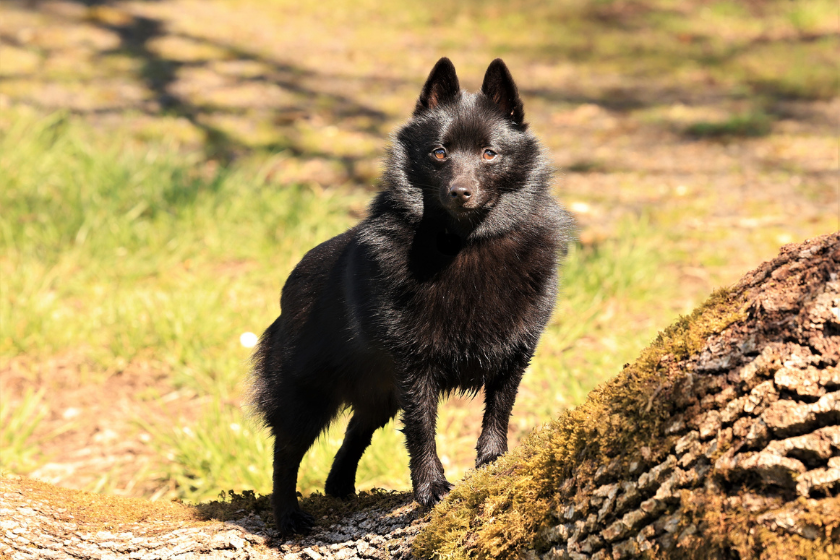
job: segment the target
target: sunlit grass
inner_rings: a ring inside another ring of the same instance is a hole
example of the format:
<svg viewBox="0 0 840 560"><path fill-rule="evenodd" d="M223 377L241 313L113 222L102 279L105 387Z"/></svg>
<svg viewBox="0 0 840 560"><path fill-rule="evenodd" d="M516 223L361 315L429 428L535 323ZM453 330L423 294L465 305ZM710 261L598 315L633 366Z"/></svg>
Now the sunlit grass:
<svg viewBox="0 0 840 560"><path fill-rule="evenodd" d="M176 383L201 387L221 383L229 390L236 386L246 354L237 342L241 332L258 330L277 311L276 298L280 283L307 248L352 224L347 209L362 205L367 196L266 183L257 169L229 170L167 152L164 146L134 151L124 145L96 152L62 116L43 121L21 120L0 142L0 252L0 355L47 356L71 349L103 367L131 361L150 349L173 370Z"/></svg>
<svg viewBox="0 0 840 560"><path fill-rule="evenodd" d="M120 40L95 6L72 17L46 9L37 17L13 3L0 9L11 29L39 24L44 27L25 44L5 47L0 93L13 102L39 100L47 84L82 106L113 106L125 87L137 99L148 99L147 82L171 79L171 65L190 63L174 77L179 102L201 112L201 119L186 119L186 109L149 115L136 104L115 122L129 124L135 138L203 146L210 152L229 141L241 151L291 148L296 159L302 154L325 156L327 168L350 156L369 162L379 157L384 137L405 114L421 80L437 56L449 55L473 90L489 60L496 56L509 57L513 69L536 63L572 73L530 76L530 87L541 91L558 84L558 95L585 96L606 104L639 104L638 89L669 93L675 88L696 88L718 98L733 99L760 94L772 99L832 99L840 87L835 59L839 44L836 3L829 0L740 2L733 1L663 0L627 1L523 0L516 2L466 0L436 12L422 5L330 0L304 6L285 0L207 0L201 10L170 11L164 4L145 6L146 16L161 22L165 32L146 45L153 61L115 47ZM310 74L333 79L347 91L315 86L302 78ZM129 21L133 11L123 4L108 9ZM284 69L301 77L296 87L277 86L289 78ZM382 112L382 119L358 113L361 108ZM79 32L67 38L59 30L69 25ZM265 107L254 114L255 101L266 101ZM349 180L340 168L336 171L339 182ZM337 40L343 56L333 56ZM345 95L355 108L343 107ZM412 44L423 44L423 49L405 49ZM229 25L214 25L224 17Z"/></svg>
<svg viewBox="0 0 840 560"><path fill-rule="evenodd" d="M161 472L157 473L158 478L172 481L177 489L177 495L183 499L199 501L215 497L221 488L239 491L253 489L266 493L271 492L272 470L272 444L267 430L240 409L223 404L220 400L215 400L206 407L204 414L196 423L164 426L147 423L143 426L155 436L155 447L168 461ZM396 424L391 422L375 434L373 442L360 463L356 483L357 490L376 488L409 489L408 456ZM329 430L318 438L301 463L297 487L305 494L323 490L332 460L340 445L348 418L343 416Z"/></svg>
<svg viewBox="0 0 840 560"><path fill-rule="evenodd" d="M8 396L0 397L0 472L28 473L39 465L38 446L40 442L34 435L47 413L47 409L44 402L44 390L36 391L28 389L19 402L12 402Z"/></svg>
<svg viewBox="0 0 840 560"><path fill-rule="evenodd" d="M767 136L771 130L771 120L766 114L758 112L734 116L722 122L697 122L692 124L685 129L687 135L698 138L726 138Z"/></svg>

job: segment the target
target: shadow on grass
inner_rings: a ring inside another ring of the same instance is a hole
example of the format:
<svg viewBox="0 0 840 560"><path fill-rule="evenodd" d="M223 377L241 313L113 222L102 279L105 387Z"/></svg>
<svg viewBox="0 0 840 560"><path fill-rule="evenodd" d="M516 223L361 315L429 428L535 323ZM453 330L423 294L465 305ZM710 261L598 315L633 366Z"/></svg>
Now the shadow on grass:
<svg viewBox="0 0 840 560"><path fill-rule="evenodd" d="M792 2L760 1L737 3L714 3L692 0L674 4L650 1L601 0L575 3L541 3L534 0L523 0L532 14L568 31L523 47L513 40L496 46L500 52L525 52L534 60L570 63L621 72L628 80L620 85L608 87L593 98L579 101L598 104L614 110L631 110L669 103L689 104L692 99L703 98L708 103L723 92L723 97L761 96L772 104L794 100L832 100L840 91L840 75L837 71L835 54L840 43L840 34L835 26L807 26L802 19L834 17L837 10L817 7L808 15ZM702 68L712 88L691 82L668 88L657 82L669 75L694 72ZM559 101L578 102L575 98L556 91L537 90L529 93ZM708 27L715 17L722 23L716 28Z"/></svg>
<svg viewBox="0 0 840 560"><path fill-rule="evenodd" d="M43 0L10 0L12 4L34 12L44 12L71 25L82 21L117 36L118 46L96 50L95 57L104 61L110 55L125 56L138 63L128 70L144 90L145 100L122 98L109 102L111 106L76 109L76 113L98 114L135 112L186 119L199 133L207 157L225 162L251 150L282 151L295 158L324 160L338 167L351 182L364 184L372 177L361 161L371 159L374 154L356 155L358 151L337 149L326 137L314 143L301 136L299 123L315 117L326 123L338 123L343 131L376 139L387 136L386 126L393 116L373 104L364 92L406 86L406 80L378 75L359 79L356 89L342 87L348 77L328 72L316 72L293 63L293 53L281 60L227 42L167 28L167 21L132 11L129 5L162 0L64 0L85 7L84 17L70 16ZM697 123L681 131L690 138L714 138L761 136L769 133L771 121L779 116L781 102L792 99L824 99L836 95L840 81L830 55L839 35L833 32L791 31L778 36L766 32L742 41L721 41L719 36L701 26L680 26L674 22L696 14L702 3L689 1L677 11L651 2L598 1L573 6L562 3L546 5L526 0L516 10L527 9L529 14L565 26L561 39L547 39L525 47L515 39L507 43L503 33L490 47L497 54L513 51L534 61L544 60L572 62L579 65L618 65L619 71L607 66L605 72L620 72L624 79L582 93L554 87L522 88L523 95L555 104L595 104L613 111L625 112L677 103L721 103L738 96L758 98L756 114L736 116L723 123ZM252 74L225 75L225 88L253 87L254 99L229 103L213 97L197 102L184 88L183 74L191 72L217 73L216 62L233 65L252 64L260 69ZM186 59L177 52L167 55L153 45L159 39L180 41L223 54ZM713 85L697 87L680 82L667 85L645 77L655 77L702 68ZM231 130L227 118L256 127L268 122L272 137L252 142ZM485 3L468 0L459 8L472 17L484 17ZM772 3L752 3L742 8L757 18L777 8ZM265 99L268 86L281 90L281 101ZM10 32L0 38L3 42L27 49ZM493 1L502 15L515 8ZM61 47L42 47L47 56ZM17 73L0 80L24 78Z"/></svg>
<svg viewBox="0 0 840 560"><path fill-rule="evenodd" d="M772 128L771 118L762 111L734 116L722 122L699 122L689 125L684 131L684 135L693 138L724 139L742 137L760 137L769 135Z"/></svg>
<svg viewBox="0 0 840 560"><path fill-rule="evenodd" d="M115 54L126 55L139 62L135 77L149 93L149 101L126 102L110 108L76 109L70 112L85 114L119 113L134 111L154 116L168 116L184 118L201 132L203 149L208 157L225 163L254 148L213 123L209 117L246 115L249 109L267 110L271 121L279 125L290 124L312 113L315 105L326 121L340 122L354 131L379 134L379 128L390 117L385 112L367 105L348 96L304 86L301 78L310 77L330 78L328 74L320 75L301 67L271 59L223 42L168 30L164 21L124 12L115 17L97 9L118 9L122 1L84 0L69 0L87 7L88 14L84 21L118 35L120 43L116 48L98 50L97 58ZM175 87L179 72L185 69L211 69L214 58L184 61L164 56L149 46L156 40L163 37L182 39L224 52L225 62L240 63L257 63L268 71L257 75L237 76L234 86L262 83L273 84L294 95L300 102L277 108L269 104L252 104L247 107L222 107L209 103L195 103ZM358 157L334 154L327 150L313 150L294 140L294 135L281 135L271 142L260 144L257 148L270 151L287 150L289 155L323 159L339 163L350 179L359 182L363 179L357 172ZM40 0L14 2L25 9L33 11L50 11L49 3ZM3 36L1 41L24 48L14 36ZM67 19L70 25L77 20L53 11L52 16ZM53 109L28 100L26 103L44 109ZM397 81L378 78L379 82ZM22 77L16 74L5 79ZM142 0L146 2L156 2L160 0Z"/></svg>
<svg viewBox="0 0 840 560"><path fill-rule="evenodd" d="M590 173L605 173L609 171L608 167L605 162L593 159L580 159L565 167L564 170L573 173L579 173L583 174Z"/></svg>

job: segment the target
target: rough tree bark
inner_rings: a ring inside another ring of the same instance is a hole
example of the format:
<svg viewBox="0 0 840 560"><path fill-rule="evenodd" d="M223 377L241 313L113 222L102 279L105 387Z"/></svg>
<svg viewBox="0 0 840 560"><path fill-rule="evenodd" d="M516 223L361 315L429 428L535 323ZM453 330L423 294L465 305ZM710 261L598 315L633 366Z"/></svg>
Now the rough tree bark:
<svg viewBox="0 0 840 560"><path fill-rule="evenodd" d="M729 293L743 304L732 324L704 340L688 355L658 355L658 379L634 399L649 409L664 398L670 415L647 435L651 445L633 445L569 465L559 464L549 489L550 510L525 534L482 548L481 525L493 523L499 513L482 510L468 522L459 517L458 547L463 556L596 560L648 557L669 558L840 558L840 237L837 233L783 248L781 255L744 277ZM435 527L457 516L458 493L429 521L405 493L376 494L345 503L324 497L311 497L305 507L317 510L320 522L311 536L282 543L269 525L270 509L265 498L236 499L210 508L105 497L65 490L23 478L0 477L0 555L17 560L38 558L237 559L287 558L291 559L411 558L412 540L425 527L418 549L427 555L436 550ZM504 469L486 471L491 477L506 476L515 469L503 464Z"/></svg>
<svg viewBox="0 0 840 560"><path fill-rule="evenodd" d="M593 479L566 478L559 490L561 506L553 523L542 528L543 553L530 552L529 558L588 560L635 558L641 556L673 558L840 558L840 293L840 233L784 247L780 256L744 277L733 290L744 295L743 318L707 340L704 349L684 359L661 358L680 386L671 388L671 398L678 399L684 412L664 425L660 437L677 437L664 460L651 464L645 460L646 450L621 473L618 458L601 466Z"/></svg>

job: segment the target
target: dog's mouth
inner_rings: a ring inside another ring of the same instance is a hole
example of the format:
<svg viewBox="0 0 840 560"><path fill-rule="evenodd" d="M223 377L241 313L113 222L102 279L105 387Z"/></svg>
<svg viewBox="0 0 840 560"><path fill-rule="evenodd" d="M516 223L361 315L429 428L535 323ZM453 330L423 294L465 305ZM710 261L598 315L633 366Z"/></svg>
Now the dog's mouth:
<svg viewBox="0 0 840 560"><path fill-rule="evenodd" d="M456 213L468 213L473 212L480 209L484 207L484 204L477 200L464 203L460 203L456 202L454 203L450 202L448 206L450 210Z"/></svg>
<svg viewBox="0 0 840 560"><path fill-rule="evenodd" d="M487 213L495 206L497 199L493 197L482 196L466 204L451 204L447 205L447 209L450 215L454 217L459 222L467 222L475 224L482 220Z"/></svg>

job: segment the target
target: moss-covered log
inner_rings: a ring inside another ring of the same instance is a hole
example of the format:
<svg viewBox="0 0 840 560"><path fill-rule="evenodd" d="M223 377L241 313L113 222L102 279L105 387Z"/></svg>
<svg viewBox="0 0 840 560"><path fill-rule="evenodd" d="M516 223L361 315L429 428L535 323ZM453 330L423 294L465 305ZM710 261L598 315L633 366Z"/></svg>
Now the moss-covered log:
<svg viewBox="0 0 840 560"><path fill-rule="evenodd" d="M593 391L584 404L566 413L493 466L471 474L435 512L430 523L415 541L415 553L426 557L602 560L627 558L708 559L840 559L840 245L839 233L784 247L779 257L746 275L735 287L715 293L701 308L664 331L633 365L628 364L617 378Z"/></svg>

